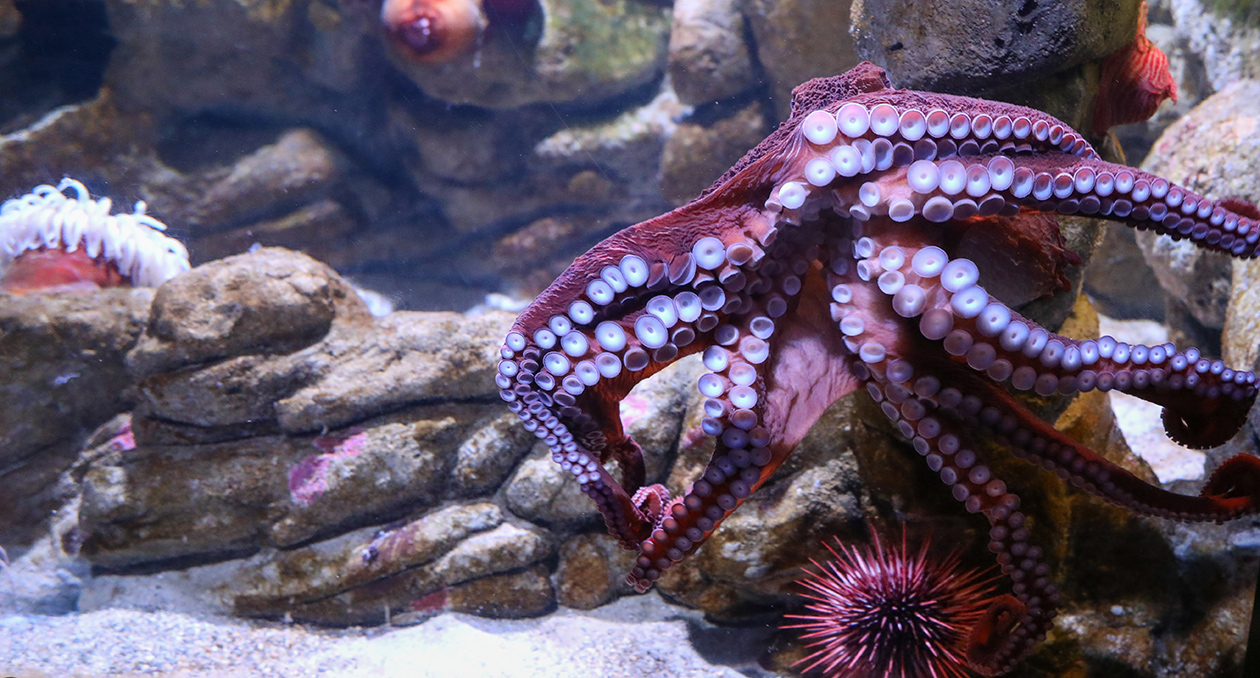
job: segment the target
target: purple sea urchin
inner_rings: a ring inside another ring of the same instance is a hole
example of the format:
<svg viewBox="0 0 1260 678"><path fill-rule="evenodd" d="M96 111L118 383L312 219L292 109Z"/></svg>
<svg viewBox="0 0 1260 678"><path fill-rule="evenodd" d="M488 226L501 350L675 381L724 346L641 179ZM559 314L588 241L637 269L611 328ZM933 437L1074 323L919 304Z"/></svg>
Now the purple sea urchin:
<svg viewBox="0 0 1260 678"><path fill-rule="evenodd" d="M871 547L847 546L836 539L838 550L826 545L833 558L823 563L811 561L817 571L805 569L806 577L799 583L806 588L809 614L787 616L800 622L782 627L801 629L811 653L798 662L807 672L818 669L831 678L853 678L875 676L894 678L964 678L969 631L981 620L993 599L991 581L975 570L960 571L960 551L954 551L940 561L929 557L930 540L925 540L914 557L908 553L903 530L901 549L885 549L877 535Z"/></svg>

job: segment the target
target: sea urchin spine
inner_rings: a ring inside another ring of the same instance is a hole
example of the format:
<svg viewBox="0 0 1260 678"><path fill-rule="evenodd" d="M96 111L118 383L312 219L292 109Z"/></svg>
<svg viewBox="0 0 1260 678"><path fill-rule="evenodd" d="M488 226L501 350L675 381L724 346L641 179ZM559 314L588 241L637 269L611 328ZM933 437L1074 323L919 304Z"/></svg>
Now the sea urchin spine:
<svg viewBox="0 0 1260 678"><path fill-rule="evenodd" d="M885 676L895 678L965 678L969 643L973 628L984 621L986 610L994 602L991 580L976 570L960 571L960 552L956 550L940 561L929 557L930 540L925 540L915 556L908 553L903 529L901 549L885 548L876 534L871 547L847 546L836 539L836 548L826 547L833 557L824 563L811 561L817 571L808 569L801 583L807 590L808 614L787 616L800 622L783 626L801 630L811 652L797 663L807 672L817 669L830 678Z"/></svg>

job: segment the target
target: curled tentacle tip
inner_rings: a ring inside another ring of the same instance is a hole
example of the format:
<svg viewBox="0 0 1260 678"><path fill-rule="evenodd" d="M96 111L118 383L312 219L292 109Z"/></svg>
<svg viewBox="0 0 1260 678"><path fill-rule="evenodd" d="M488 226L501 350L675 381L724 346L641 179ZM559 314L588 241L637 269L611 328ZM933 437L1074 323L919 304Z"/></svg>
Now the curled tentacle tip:
<svg viewBox="0 0 1260 678"><path fill-rule="evenodd" d="M1242 508L1242 512L1255 512L1260 504L1260 458L1249 454L1239 454L1225 461L1211 476L1203 488L1201 495L1207 497L1216 497L1222 499L1247 499L1247 505Z"/></svg>
<svg viewBox="0 0 1260 678"><path fill-rule="evenodd" d="M1191 449L1206 449L1222 445L1233 437L1243 426L1256 395L1252 393L1249 397L1240 400L1224 399L1199 402L1194 409L1169 407L1164 408L1161 418L1167 436L1178 444Z"/></svg>
<svg viewBox="0 0 1260 678"><path fill-rule="evenodd" d="M1000 675L1003 671L995 665L999 654L1027 612L1026 606L1013 596L1006 594L995 598L972 628L968 638L966 658L972 669L983 675Z"/></svg>
<svg viewBox="0 0 1260 678"><path fill-rule="evenodd" d="M481 0L385 0L381 9L381 19L386 35L400 54L417 63L434 64L450 61L475 45L486 28L487 22Z"/></svg>

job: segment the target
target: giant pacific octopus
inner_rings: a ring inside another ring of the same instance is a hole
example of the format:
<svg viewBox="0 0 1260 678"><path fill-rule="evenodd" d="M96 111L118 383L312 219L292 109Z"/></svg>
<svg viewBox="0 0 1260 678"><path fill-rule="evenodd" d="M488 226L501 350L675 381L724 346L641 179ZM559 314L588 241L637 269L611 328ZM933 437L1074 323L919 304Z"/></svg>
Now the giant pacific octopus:
<svg viewBox="0 0 1260 678"><path fill-rule="evenodd" d="M1086 140L1059 120L1030 108L973 98L893 89L881 68L865 63L843 75L810 81L793 90L793 115L694 201L662 216L628 227L583 254L518 317L502 348L496 378L502 397L597 505L611 534L640 556L627 579L640 592L700 546L781 464L829 404L854 391L865 390L969 512L982 514L990 521L989 546L1012 585L972 630L967 661L986 676L1005 672L1030 651L1051 625L1059 597L1017 497L995 473L990 458L998 449L1045 468L1082 489L1138 513L1185 521L1223 521L1256 512L1260 490L1260 458L1242 454L1223 463L1196 497L1171 493L1142 481L1042 421L1015 396L1118 390L1163 406L1165 430L1173 440L1196 449L1220 445L1239 430L1257 394L1256 376L1171 345L1129 345L1109 337L1080 341L1049 332L1011 308L1064 282L1064 268L1080 260L1064 248L1054 215L1085 215L1117 221L1244 259L1260 253L1260 212L1242 201L1209 199L1145 172L1102 160ZM708 467L680 498L658 485L646 485L641 447L623 431L618 405L637 383L693 352L703 354L704 431L717 439Z"/></svg>

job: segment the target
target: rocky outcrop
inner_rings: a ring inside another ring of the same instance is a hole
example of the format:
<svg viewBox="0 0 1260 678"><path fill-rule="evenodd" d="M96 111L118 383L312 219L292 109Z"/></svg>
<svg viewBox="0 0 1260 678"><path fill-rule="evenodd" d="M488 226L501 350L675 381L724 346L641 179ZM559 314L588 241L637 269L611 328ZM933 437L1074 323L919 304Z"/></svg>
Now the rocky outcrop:
<svg viewBox="0 0 1260 678"><path fill-rule="evenodd" d="M46 532L48 519L69 497L59 485L60 475L74 463L92 431L112 417L133 407L136 395L124 360L144 330L154 292L148 289L110 289L89 296L77 294L18 296L0 292L0 543L11 548L29 544Z"/></svg>
<svg viewBox="0 0 1260 678"><path fill-rule="evenodd" d="M1242 81L1209 98L1164 132L1143 164L1142 168L1178 182L1196 192L1217 199L1232 197L1254 202L1260 198L1260 116L1256 115L1253 103L1260 94L1260 81ZM1204 330L1213 333L1224 328L1231 291L1232 264L1224 257L1198 251L1188 243L1146 232L1137 233L1137 241L1173 307L1168 319L1175 329L1192 337ZM1178 326L1178 317L1187 317Z"/></svg>

